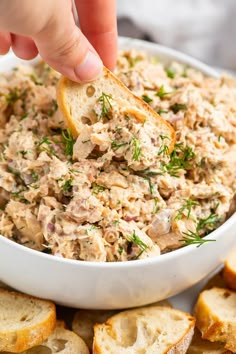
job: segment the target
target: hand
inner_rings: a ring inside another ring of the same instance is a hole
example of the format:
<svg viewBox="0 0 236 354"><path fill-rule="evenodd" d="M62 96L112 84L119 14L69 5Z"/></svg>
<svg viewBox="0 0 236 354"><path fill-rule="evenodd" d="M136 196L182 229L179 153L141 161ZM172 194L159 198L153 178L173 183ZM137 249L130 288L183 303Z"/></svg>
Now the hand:
<svg viewBox="0 0 236 354"><path fill-rule="evenodd" d="M73 80L78 82L91 81L101 74L102 70L102 61L110 70L114 69L116 59L117 45L116 8L115 0L75 0L75 5L80 20L81 32L76 25L73 11L72 0L42 0L38 1L26 0L0 0L0 54L6 54L11 47L16 55L23 59L32 59L39 53L44 60L56 70Z"/></svg>

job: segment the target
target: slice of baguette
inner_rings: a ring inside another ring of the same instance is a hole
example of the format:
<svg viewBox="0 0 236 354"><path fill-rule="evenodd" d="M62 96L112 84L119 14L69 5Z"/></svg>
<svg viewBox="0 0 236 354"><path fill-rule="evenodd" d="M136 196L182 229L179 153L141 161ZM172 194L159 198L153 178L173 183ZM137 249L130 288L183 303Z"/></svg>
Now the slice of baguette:
<svg viewBox="0 0 236 354"><path fill-rule="evenodd" d="M186 353L191 341L194 331L195 319L188 314L178 310L167 307L152 306L154 307L144 307L126 311L113 316L104 324L95 325L94 329L95 333L94 339L93 350L93 354L117 354L152 353L164 354Z"/></svg>
<svg viewBox="0 0 236 354"><path fill-rule="evenodd" d="M59 107L65 118L70 129L75 137L77 137L86 125L95 123L97 120L93 112L94 108L102 94L105 93L111 96L113 100L117 102L122 107L133 113L137 120L143 122L147 119L154 120L156 125L160 127L160 135L166 136L170 139L166 143L170 152L172 151L175 143L175 132L172 126L153 110L148 104L138 97L133 94L119 79L106 68L104 66L103 76L91 83L80 84L71 81L64 77L61 78L57 86L57 100Z"/></svg>
<svg viewBox="0 0 236 354"><path fill-rule="evenodd" d="M111 310L80 310L75 313L74 319L73 317L72 327L73 331L77 334L85 341L88 346L91 351L92 349L94 333L94 332L93 328L95 324L100 324L107 321L110 317L117 313L119 311ZM166 306L171 307L171 304L166 300L164 300L147 306Z"/></svg>
<svg viewBox="0 0 236 354"><path fill-rule="evenodd" d="M0 351L7 351L17 353L21 352L41 343L44 340L53 332L56 324L56 311L55 306L52 302L36 298L26 295L1 289L0 290Z"/></svg>
<svg viewBox="0 0 236 354"><path fill-rule="evenodd" d="M223 271L223 277L228 287L234 290L236 290L236 250L234 250L229 256L226 260L225 263Z"/></svg>
<svg viewBox="0 0 236 354"><path fill-rule="evenodd" d="M219 342L211 342L202 338L200 333L199 330L195 329L194 335L190 346L187 352L187 354L228 354L232 353L232 352L226 349L225 349L223 344Z"/></svg>
<svg viewBox="0 0 236 354"><path fill-rule="evenodd" d="M196 326L200 331L204 339L207 339L213 342L217 342L217 341L225 343L225 348L230 350L236 353L236 292L231 291L227 289L214 287L214 288L201 292L199 296L196 304L194 310L194 314L196 318Z"/></svg>
<svg viewBox="0 0 236 354"><path fill-rule="evenodd" d="M62 354L89 354L89 351L84 341L77 335L73 332L64 328L63 327L63 321L57 321L57 325L53 333L49 336L47 340L41 343L41 344L23 352L20 354L55 354L53 353ZM8 354L10 353L4 352L1 354Z"/></svg>

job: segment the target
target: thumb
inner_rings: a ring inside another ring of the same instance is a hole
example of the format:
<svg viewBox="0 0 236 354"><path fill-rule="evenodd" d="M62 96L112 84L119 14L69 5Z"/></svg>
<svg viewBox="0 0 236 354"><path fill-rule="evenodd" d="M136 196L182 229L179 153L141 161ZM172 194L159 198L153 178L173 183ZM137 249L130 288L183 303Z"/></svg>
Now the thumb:
<svg viewBox="0 0 236 354"><path fill-rule="evenodd" d="M74 19L72 11L68 11L68 14L62 13L60 15L60 10L55 12L55 17L45 25L43 29L33 37L35 43L42 58L53 68L72 80L79 82L84 82L91 81L98 77L102 72L103 65L101 60L95 50L76 25Z"/></svg>

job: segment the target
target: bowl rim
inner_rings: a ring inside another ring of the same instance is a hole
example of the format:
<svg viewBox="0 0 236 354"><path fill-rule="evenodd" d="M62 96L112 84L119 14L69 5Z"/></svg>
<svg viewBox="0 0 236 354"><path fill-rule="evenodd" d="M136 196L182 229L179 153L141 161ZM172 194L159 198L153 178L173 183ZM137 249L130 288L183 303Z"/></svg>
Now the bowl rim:
<svg viewBox="0 0 236 354"><path fill-rule="evenodd" d="M187 253L192 251L199 247L195 245L188 245L161 255L144 259L118 262L105 262L85 261L65 258L54 255L47 254L37 250L32 249L8 239L0 234L0 249L3 242L7 246L15 248L18 251L22 251L29 256L38 257L49 261L50 262L58 263L88 268L115 268L126 268L127 266L130 268L148 266L153 264L160 263L183 256ZM184 64L186 64L202 72L206 75L216 78L219 77L219 73L202 62L188 55L171 48L154 43L128 37L119 37L119 46L122 49L127 49L132 45L142 51L152 53L159 52L159 56L164 56L172 61L178 61ZM215 242L225 234L229 228L236 224L236 212L229 217L226 221L215 230L208 235L204 237L204 240L209 240L213 239ZM0 63L5 60L16 57L11 50L9 53L3 56L0 56ZM16 58L18 62L29 63L35 63L35 59L27 61ZM158 56L158 54L153 54L154 56ZM200 247L204 247L203 243Z"/></svg>

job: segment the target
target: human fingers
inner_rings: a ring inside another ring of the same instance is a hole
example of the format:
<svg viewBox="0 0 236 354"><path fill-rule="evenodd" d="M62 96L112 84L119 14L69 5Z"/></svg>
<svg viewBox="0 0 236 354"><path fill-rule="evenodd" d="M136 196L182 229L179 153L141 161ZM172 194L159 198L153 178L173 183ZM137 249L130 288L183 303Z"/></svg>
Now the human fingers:
<svg viewBox="0 0 236 354"><path fill-rule="evenodd" d="M117 32L116 9L116 0L75 0L76 7L78 12L81 29L83 33L90 42L94 47L100 56L103 61L104 65L113 70L115 66L117 54Z"/></svg>
<svg viewBox="0 0 236 354"><path fill-rule="evenodd" d="M11 42L12 48L14 52L19 58L23 59L28 60L32 59L36 57L38 53L38 50L34 42L31 38L19 35L12 34L11 37L12 41Z"/></svg>
<svg viewBox="0 0 236 354"><path fill-rule="evenodd" d="M9 32L4 31L0 31L0 55L4 55L5 54L9 51L11 44L11 37Z"/></svg>

